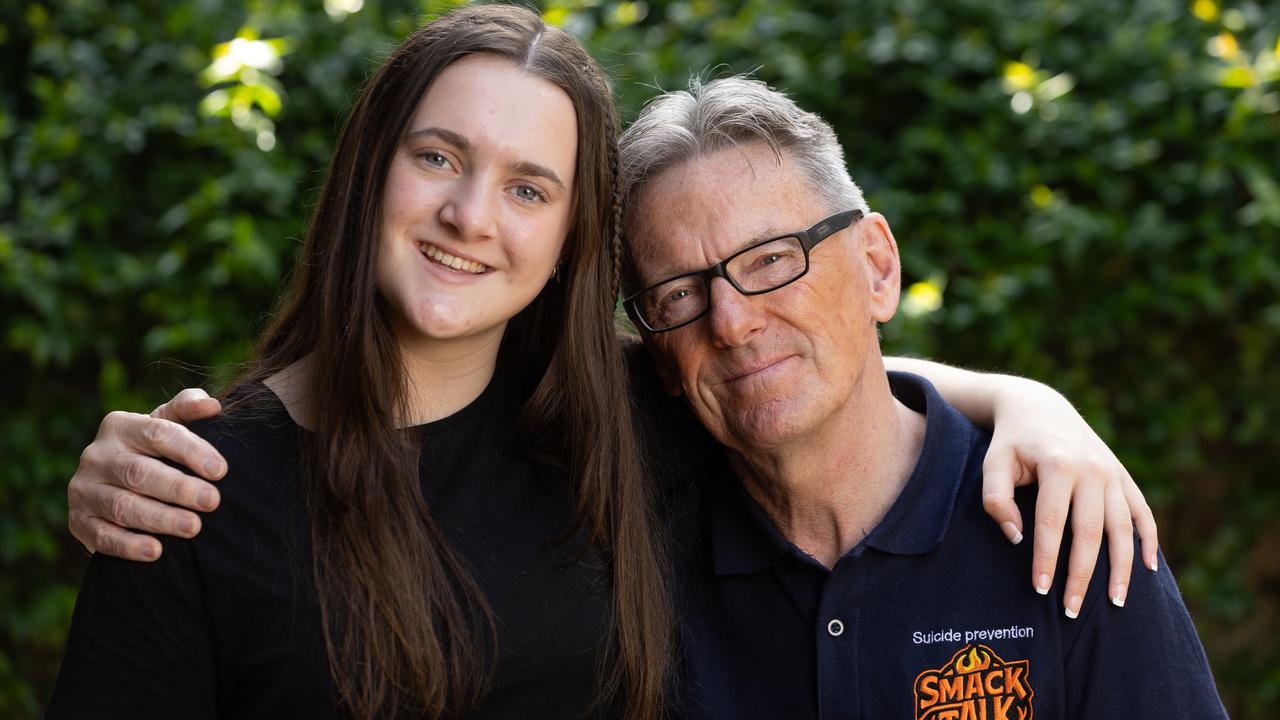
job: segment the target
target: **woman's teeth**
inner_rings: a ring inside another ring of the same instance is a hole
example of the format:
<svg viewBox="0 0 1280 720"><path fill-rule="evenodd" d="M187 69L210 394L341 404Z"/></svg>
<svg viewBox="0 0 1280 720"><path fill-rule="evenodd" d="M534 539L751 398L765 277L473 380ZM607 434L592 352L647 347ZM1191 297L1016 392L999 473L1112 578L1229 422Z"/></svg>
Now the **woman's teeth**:
<svg viewBox="0 0 1280 720"><path fill-rule="evenodd" d="M488 267L480 263L454 256L433 245L425 243L421 246L421 251L424 255L438 263L454 269L475 274L480 274L487 271Z"/></svg>

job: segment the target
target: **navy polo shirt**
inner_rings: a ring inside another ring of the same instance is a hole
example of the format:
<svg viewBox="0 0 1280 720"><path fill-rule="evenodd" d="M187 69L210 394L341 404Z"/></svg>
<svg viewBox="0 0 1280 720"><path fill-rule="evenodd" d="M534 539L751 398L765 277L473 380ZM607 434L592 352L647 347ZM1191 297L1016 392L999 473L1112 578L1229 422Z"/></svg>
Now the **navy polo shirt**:
<svg viewBox="0 0 1280 720"><path fill-rule="evenodd" d="M1116 608L1107 599L1108 561L1103 552L1078 620L1064 617L1062 597L1066 552L1049 596L1037 595L1029 581L1033 536L1013 548L981 506L981 468L989 437L946 403L927 381L914 375L890 373L891 389L900 401L928 418L921 456L905 487L882 521L829 571L783 537L734 477L709 482L700 503L701 536L693 549L680 608L687 664L680 709L685 717L734 718L913 718L917 720L1044 720L1048 718L1225 718L1207 662L1174 580L1162 559L1157 574L1141 567L1134 570L1126 609ZM1019 493L1025 528L1033 528L1033 494Z"/></svg>

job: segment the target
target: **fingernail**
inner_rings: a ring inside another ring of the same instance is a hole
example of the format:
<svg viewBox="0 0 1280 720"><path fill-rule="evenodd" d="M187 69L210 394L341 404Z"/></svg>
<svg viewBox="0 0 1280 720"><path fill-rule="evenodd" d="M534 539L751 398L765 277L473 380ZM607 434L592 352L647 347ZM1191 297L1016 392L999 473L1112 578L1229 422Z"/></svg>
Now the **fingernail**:
<svg viewBox="0 0 1280 720"><path fill-rule="evenodd" d="M1049 575L1042 573L1038 578L1035 588L1037 593L1044 595L1048 593L1050 584Z"/></svg>
<svg viewBox="0 0 1280 720"><path fill-rule="evenodd" d="M1023 540L1023 535L1011 521L1007 521L1002 523L1001 527L1005 534L1012 544L1018 545Z"/></svg>
<svg viewBox="0 0 1280 720"><path fill-rule="evenodd" d="M1113 593L1110 601L1117 607L1123 608L1125 603L1126 593L1127 589L1125 585L1121 583L1117 583L1114 588Z"/></svg>
<svg viewBox="0 0 1280 720"><path fill-rule="evenodd" d="M216 476L220 475L222 471L222 464L217 460L211 458L204 461L203 468L207 475Z"/></svg>
<svg viewBox="0 0 1280 720"><path fill-rule="evenodd" d="M1082 600L1079 595L1075 595L1070 597L1064 610L1066 616L1071 619L1075 619L1078 617L1080 605Z"/></svg>
<svg viewBox="0 0 1280 720"><path fill-rule="evenodd" d="M183 518L179 523L180 531L187 536L193 536L197 530L197 521L193 518Z"/></svg>
<svg viewBox="0 0 1280 720"><path fill-rule="evenodd" d="M1152 555L1149 561L1148 566L1152 572L1158 571L1158 560L1156 555Z"/></svg>
<svg viewBox="0 0 1280 720"><path fill-rule="evenodd" d="M148 560L157 560L160 554L160 548L154 544L148 544L143 551L144 558Z"/></svg>
<svg viewBox="0 0 1280 720"><path fill-rule="evenodd" d="M206 488L201 490L198 496L198 503L200 507L211 511L216 505L216 494L212 489Z"/></svg>

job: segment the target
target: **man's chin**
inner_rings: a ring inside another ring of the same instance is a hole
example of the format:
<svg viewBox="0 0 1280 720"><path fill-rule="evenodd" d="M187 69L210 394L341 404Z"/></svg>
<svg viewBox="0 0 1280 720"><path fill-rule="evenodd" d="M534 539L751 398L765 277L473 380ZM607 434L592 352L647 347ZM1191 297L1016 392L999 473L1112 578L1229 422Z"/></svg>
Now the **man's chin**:
<svg viewBox="0 0 1280 720"><path fill-rule="evenodd" d="M797 412L794 399L783 397L756 404L749 408L737 412L727 424L724 433L714 433L723 445L742 452L755 452L780 448L808 432L810 423L806 422L807 413Z"/></svg>

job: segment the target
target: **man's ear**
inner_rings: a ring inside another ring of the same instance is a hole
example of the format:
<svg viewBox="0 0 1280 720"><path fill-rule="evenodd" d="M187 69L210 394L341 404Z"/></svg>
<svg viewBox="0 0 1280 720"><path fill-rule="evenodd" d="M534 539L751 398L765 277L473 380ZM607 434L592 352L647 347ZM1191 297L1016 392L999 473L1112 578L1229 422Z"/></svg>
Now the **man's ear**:
<svg viewBox="0 0 1280 720"><path fill-rule="evenodd" d="M867 274L870 306L873 318L879 323L888 322L895 315L900 296L901 274L900 259L897 244L887 223L881 213L871 213L858 224L858 229L862 233L864 258Z"/></svg>

